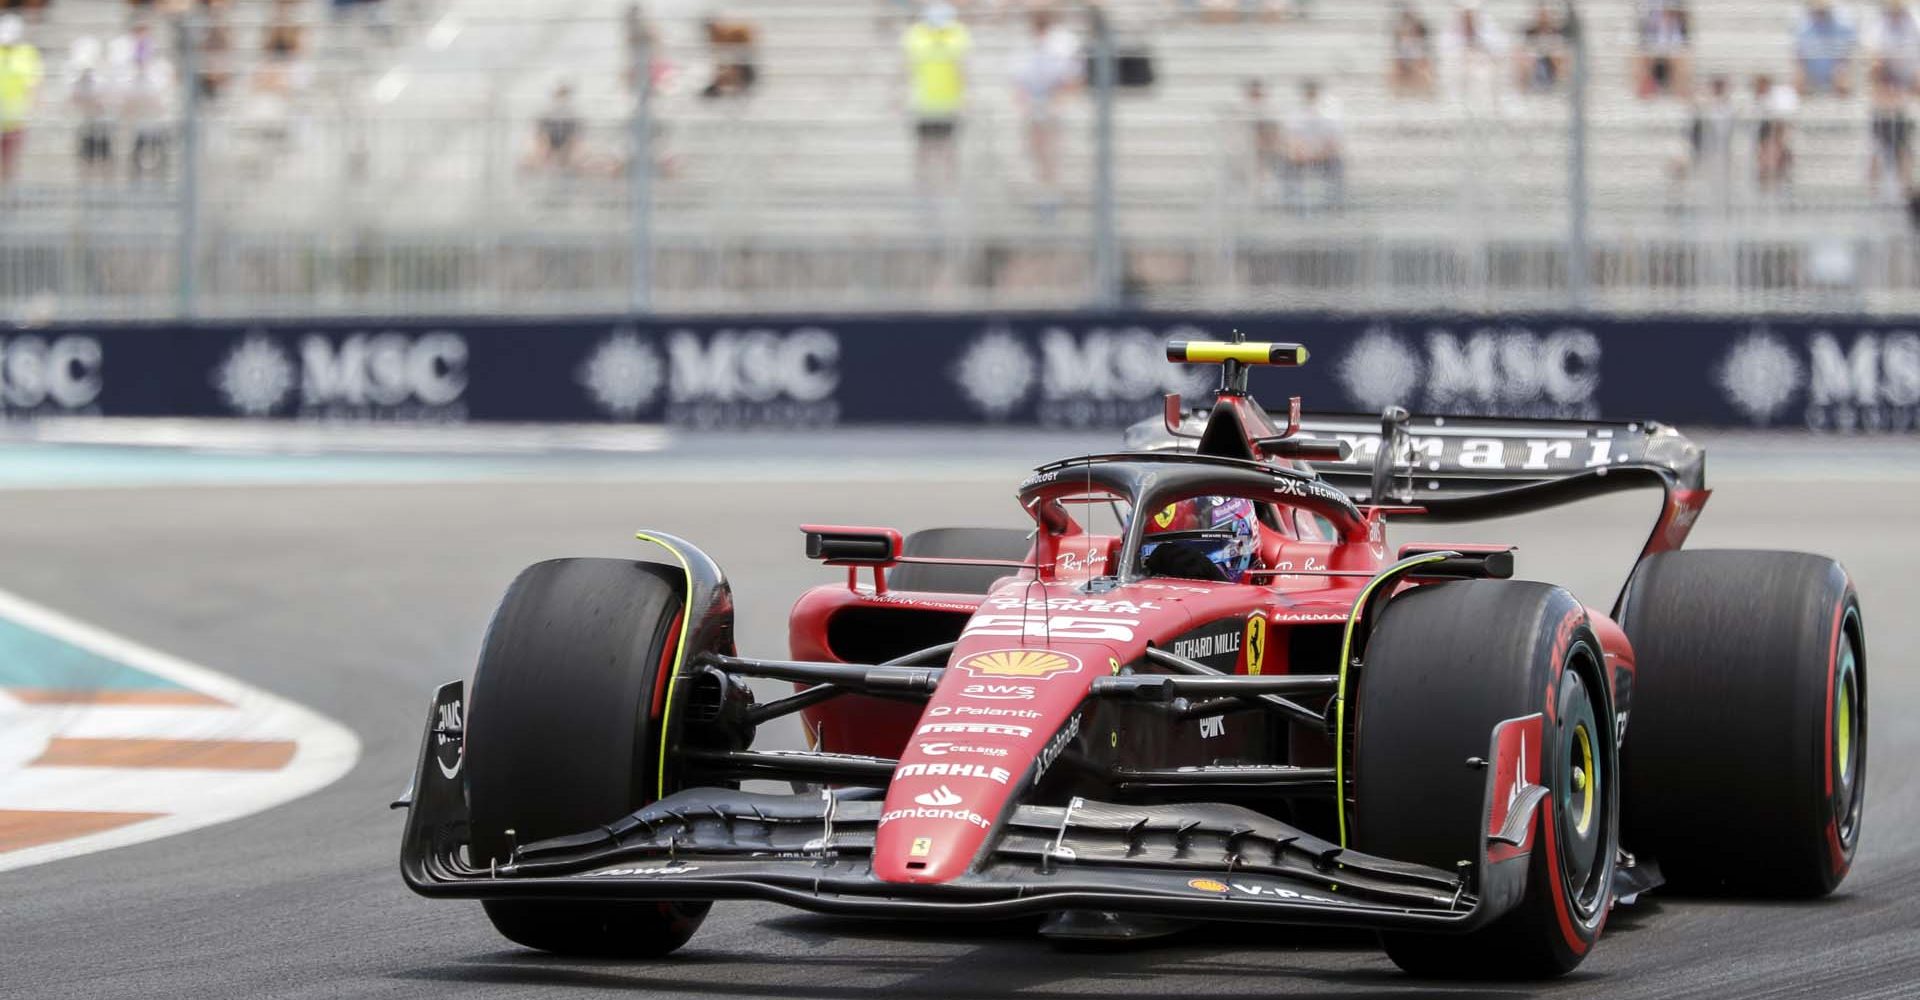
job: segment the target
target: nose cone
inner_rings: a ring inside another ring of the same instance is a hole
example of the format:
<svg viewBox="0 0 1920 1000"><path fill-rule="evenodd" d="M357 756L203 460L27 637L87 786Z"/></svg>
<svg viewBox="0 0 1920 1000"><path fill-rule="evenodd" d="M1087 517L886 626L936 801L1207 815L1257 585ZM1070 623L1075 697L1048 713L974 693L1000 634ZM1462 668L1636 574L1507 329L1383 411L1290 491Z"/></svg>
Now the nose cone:
<svg viewBox="0 0 1920 1000"><path fill-rule="evenodd" d="M1043 750L1065 730L1077 730L1080 704L1097 673L1088 663L1107 663L1105 649L1009 648L976 639L962 643L902 754L887 794L874 848L875 877L894 882L946 882L967 872L996 824L1031 780Z"/></svg>

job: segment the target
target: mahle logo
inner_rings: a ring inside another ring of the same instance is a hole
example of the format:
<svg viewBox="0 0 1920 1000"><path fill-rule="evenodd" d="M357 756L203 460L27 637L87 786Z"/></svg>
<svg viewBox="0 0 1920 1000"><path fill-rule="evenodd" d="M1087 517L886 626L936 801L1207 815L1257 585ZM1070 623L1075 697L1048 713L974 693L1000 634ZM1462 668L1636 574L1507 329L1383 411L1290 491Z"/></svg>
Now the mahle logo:
<svg viewBox="0 0 1920 1000"><path fill-rule="evenodd" d="M1079 672L1081 665L1080 660L1072 655L1040 650L1010 649L977 654L962 662L961 666L976 676L1007 677L1043 679L1055 674Z"/></svg>

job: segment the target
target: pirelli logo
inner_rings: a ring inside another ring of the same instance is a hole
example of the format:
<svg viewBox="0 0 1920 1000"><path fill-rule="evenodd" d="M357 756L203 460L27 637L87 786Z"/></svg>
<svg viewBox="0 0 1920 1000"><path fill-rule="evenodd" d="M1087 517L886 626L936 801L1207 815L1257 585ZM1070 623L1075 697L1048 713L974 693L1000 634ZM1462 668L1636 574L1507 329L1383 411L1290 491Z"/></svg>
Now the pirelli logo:
<svg viewBox="0 0 1920 1000"><path fill-rule="evenodd" d="M1019 649L1005 649L976 654L962 661L960 667L977 676L1034 679L1045 679L1058 674L1078 673L1083 665L1078 658L1069 654L1045 650Z"/></svg>

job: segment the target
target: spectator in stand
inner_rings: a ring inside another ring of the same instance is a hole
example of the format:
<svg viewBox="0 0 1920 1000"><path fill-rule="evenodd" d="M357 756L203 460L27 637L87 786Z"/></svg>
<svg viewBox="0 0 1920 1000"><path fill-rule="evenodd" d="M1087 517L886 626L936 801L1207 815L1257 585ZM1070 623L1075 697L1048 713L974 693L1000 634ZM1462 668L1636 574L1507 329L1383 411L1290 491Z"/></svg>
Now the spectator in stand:
<svg viewBox="0 0 1920 1000"><path fill-rule="evenodd" d="M18 162L26 140L27 120L45 73L38 49L24 39L24 23L17 14L8 13L0 16L0 184L10 183L16 175Z"/></svg>
<svg viewBox="0 0 1920 1000"><path fill-rule="evenodd" d="M1691 93L1691 17L1684 0L1642 0L1637 19L1638 51L1636 59L1636 91L1641 98Z"/></svg>
<svg viewBox="0 0 1920 1000"><path fill-rule="evenodd" d="M1806 9L1799 15L1794 30L1797 90L1804 96L1830 95L1844 98L1852 92L1852 57L1859 38L1852 17L1828 0L1809 0Z"/></svg>
<svg viewBox="0 0 1920 1000"><path fill-rule="evenodd" d="M1285 176L1289 202L1301 208L1338 206L1344 199L1344 170L1343 137L1338 103L1324 93L1318 81L1310 78L1301 82L1299 107L1287 120L1283 132L1286 167ZM1315 177L1322 182L1323 192L1320 198L1309 198L1306 184Z"/></svg>
<svg viewBox="0 0 1920 1000"><path fill-rule="evenodd" d="M265 93L283 97L292 94L299 82L298 60L304 49L304 29L297 19L298 0L276 0L272 17L266 26L262 38L263 61L254 85Z"/></svg>
<svg viewBox="0 0 1920 1000"><path fill-rule="evenodd" d="M1723 195L1731 178L1733 138L1739 116L1734 104L1731 81L1725 74L1716 74L1709 81L1706 96L1695 98L1686 132L1687 155L1676 167L1676 174L1684 177L1703 178L1718 185Z"/></svg>
<svg viewBox="0 0 1920 1000"><path fill-rule="evenodd" d="M1449 97L1470 110L1497 111L1504 97L1502 90L1506 72L1509 44L1506 34L1482 12L1479 0L1456 0L1453 19L1440 42L1440 70Z"/></svg>
<svg viewBox="0 0 1920 1000"><path fill-rule="evenodd" d="M916 178L923 190L951 185L958 178L957 133L965 103L968 82L966 64L972 45L971 37L950 3L936 2L927 5L920 19L906 30L902 41L910 77L910 100L916 139Z"/></svg>
<svg viewBox="0 0 1920 1000"><path fill-rule="evenodd" d="M63 73L67 89L67 105L78 126L76 150L79 176L86 181L108 180L114 172L113 156L114 120L118 97L114 92L113 81L103 65L103 47L97 38L84 34L73 41Z"/></svg>
<svg viewBox="0 0 1920 1000"><path fill-rule="evenodd" d="M136 181L149 177L164 177L169 160L172 134L172 117L176 83L174 70L170 62L158 53L145 34L145 25L136 26L132 34L109 43L108 58L116 77L122 81L121 114L133 133L129 164L131 178Z"/></svg>
<svg viewBox="0 0 1920 1000"><path fill-rule="evenodd" d="M1016 57L1013 75L1016 93L1026 126L1027 147L1036 179L1045 190L1050 203L1057 197L1060 135L1059 102L1080 84L1081 42L1071 29L1060 23L1050 11L1038 10L1029 15L1030 35L1025 47Z"/></svg>
<svg viewBox="0 0 1920 1000"><path fill-rule="evenodd" d="M1522 45L1516 62L1519 87L1523 92L1535 93L1551 91L1566 77L1568 61L1567 28L1565 17L1547 0L1538 0L1532 18L1522 30Z"/></svg>
<svg viewBox="0 0 1920 1000"><path fill-rule="evenodd" d="M1914 127L1908 108L1908 95L1891 71L1883 66L1877 66L1871 74L1870 105L1871 154L1869 176L1870 190L1877 201L1905 206L1912 204L1913 191L1911 143Z"/></svg>
<svg viewBox="0 0 1920 1000"><path fill-rule="evenodd" d="M1868 20L1862 33L1862 46L1871 61L1870 71L1885 66L1893 75L1899 87L1910 91L1920 89L1920 21L1905 0L1885 0L1879 13Z"/></svg>
<svg viewBox="0 0 1920 1000"><path fill-rule="evenodd" d="M217 100L233 77L232 56L233 48L232 33L226 22L226 4L208 6L206 26L200 36L198 52L198 88L201 96L209 100Z"/></svg>
<svg viewBox="0 0 1920 1000"><path fill-rule="evenodd" d="M573 101L574 92L571 84L563 81L555 86L547 106L536 120L533 146L528 162L529 168L564 174L576 173L581 164L581 141L584 125Z"/></svg>
<svg viewBox="0 0 1920 1000"><path fill-rule="evenodd" d="M751 91L757 79L756 29L747 22L710 18L703 23L713 60L713 72L710 82L702 92L702 96L708 98L743 96Z"/></svg>
<svg viewBox="0 0 1920 1000"><path fill-rule="evenodd" d="M1399 96L1429 96L1434 87L1434 47L1430 29L1426 21L1410 3L1397 3L1391 37L1392 61L1389 83L1391 91Z"/></svg>
<svg viewBox="0 0 1920 1000"><path fill-rule="evenodd" d="M1272 113L1263 81L1258 78L1248 78L1244 84L1240 114L1249 129L1248 136L1255 193L1261 193L1272 180L1283 177L1285 172L1284 142L1280 125Z"/></svg>
<svg viewBox="0 0 1920 1000"><path fill-rule="evenodd" d="M1788 119L1798 108L1798 98L1792 87L1775 81L1767 74L1757 74L1752 81L1756 123L1754 160L1756 185L1763 194L1783 193L1789 185L1793 160L1790 141Z"/></svg>

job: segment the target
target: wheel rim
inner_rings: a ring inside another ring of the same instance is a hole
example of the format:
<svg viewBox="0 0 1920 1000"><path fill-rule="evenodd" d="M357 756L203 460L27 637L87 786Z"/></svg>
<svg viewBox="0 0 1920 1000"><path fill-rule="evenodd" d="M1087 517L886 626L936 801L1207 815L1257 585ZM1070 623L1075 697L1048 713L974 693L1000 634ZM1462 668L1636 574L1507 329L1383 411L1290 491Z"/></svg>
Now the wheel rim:
<svg viewBox="0 0 1920 1000"><path fill-rule="evenodd" d="M1609 848L1611 774L1605 763L1603 736L1597 721L1596 706L1583 676L1570 666L1562 675L1554 792L1561 843L1560 861L1570 898L1583 913L1593 913L1605 893L1605 853Z"/></svg>
<svg viewBox="0 0 1920 1000"><path fill-rule="evenodd" d="M1858 662L1855 640L1849 630L1843 629L1837 654L1832 727L1834 779L1833 811L1836 831L1842 844L1851 846L1856 830L1863 784L1861 780L1863 767L1865 714L1860 692Z"/></svg>

